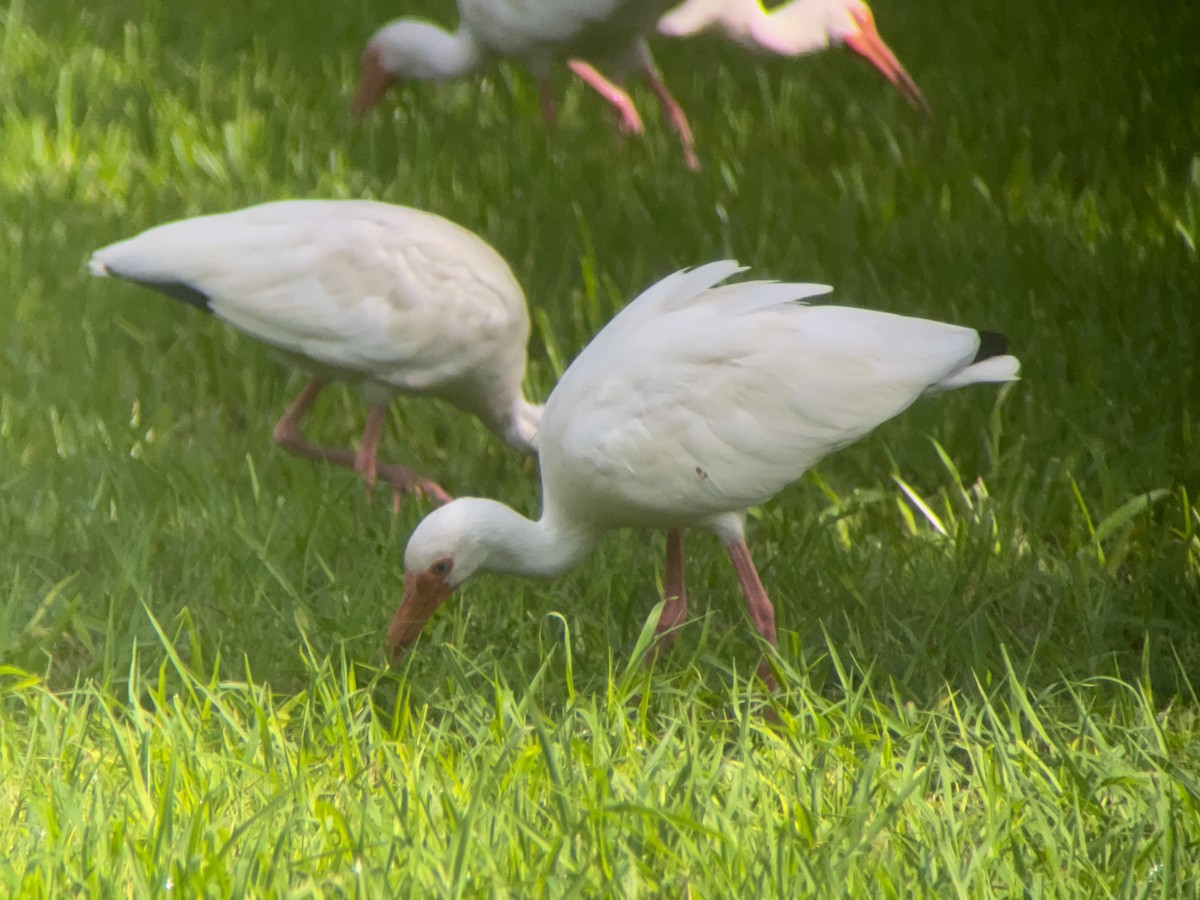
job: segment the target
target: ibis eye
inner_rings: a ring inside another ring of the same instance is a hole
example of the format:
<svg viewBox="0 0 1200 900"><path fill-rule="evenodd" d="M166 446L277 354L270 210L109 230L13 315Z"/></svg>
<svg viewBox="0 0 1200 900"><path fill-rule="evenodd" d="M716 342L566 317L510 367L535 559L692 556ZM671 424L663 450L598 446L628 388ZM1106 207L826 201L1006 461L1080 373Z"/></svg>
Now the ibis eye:
<svg viewBox="0 0 1200 900"><path fill-rule="evenodd" d="M430 571L434 574L440 576L444 576L449 573L451 566L450 562L447 560L440 560L432 565Z"/></svg>

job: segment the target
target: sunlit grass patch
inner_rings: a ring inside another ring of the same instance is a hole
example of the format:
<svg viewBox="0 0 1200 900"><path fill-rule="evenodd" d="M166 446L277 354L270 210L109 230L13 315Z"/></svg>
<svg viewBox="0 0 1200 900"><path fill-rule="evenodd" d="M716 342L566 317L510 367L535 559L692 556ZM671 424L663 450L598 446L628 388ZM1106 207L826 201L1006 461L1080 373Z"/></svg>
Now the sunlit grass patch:
<svg viewBox="0 0 1200 900"><path fill-rule="evenodd" d="M7 832L5 884L14 892L169 890L191 892L426 891L434 892L663 890L718 894L747 889L777 893L1062 890L1185 895L1197 886L1191 859L1199 821L1194 780L1197 721L1192 702L1160 708L1143 686L1105 677L1032 689L1011 666L987 683L914 701L829 649L837 673L824 693L797 684L773 701L777 723L760 716L743 680L711 697L702 681L612 674L607 689L572 692L563 653L551 651L527 684L462 663L463 689L435 704L415 702L404 677L375 672L364 684L346 660L306 658L306 684L282 695L265 685L192 671L166 642L167 663L117 693L93 683L51 694L35 677L10 668L3 673L5 732L0 751L13 774L0 789L12 816Z"/></svg>

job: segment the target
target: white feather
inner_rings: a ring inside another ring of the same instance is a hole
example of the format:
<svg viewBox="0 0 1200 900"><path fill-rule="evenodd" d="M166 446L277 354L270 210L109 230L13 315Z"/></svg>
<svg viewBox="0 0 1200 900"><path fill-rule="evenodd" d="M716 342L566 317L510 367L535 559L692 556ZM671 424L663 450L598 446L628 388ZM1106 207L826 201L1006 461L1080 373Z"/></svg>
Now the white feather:
<svg viewBox="0 0 1200 900"><path fill-rule="evenodd" d="M615 524L691 524L763 502L827 454L851 442L898 413L931 388L943 389L992 376L1015 377L1016 362L971 364L979 346L978 332L968 328L855 308L805 305L796 299L826 292L825 286L757 282L717 285L740 269L726 261L669 276L628 305L574 360L550 397L541 426L544 496L550 501Z"/></svg>
<svg viewBox="0 0 1200 900"><path fill-rule="evenodd" d="M233 212L172 222L94 252L89 271L154 286L176 283L207 296L212 314L287 354L306 369L355 383L373 400L400 392L434 393L481 417L490 426L504 431L524 402L521 391L529 323L523 292L503 259L479 237L441 217L417 210L368 201L300 200L264 204Z"/></svg>

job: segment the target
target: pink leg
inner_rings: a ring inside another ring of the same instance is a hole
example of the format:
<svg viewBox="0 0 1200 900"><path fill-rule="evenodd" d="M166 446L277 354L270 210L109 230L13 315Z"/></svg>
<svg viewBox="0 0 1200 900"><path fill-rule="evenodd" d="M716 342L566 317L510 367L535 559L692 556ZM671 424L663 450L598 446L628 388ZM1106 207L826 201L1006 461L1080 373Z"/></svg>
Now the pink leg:
<svg viewBox="0 0 1200 900"><path fill-rule="evenodd" d="M692 171L697 171L700 166L694 147L694 139L686 115L657 72L653 63L647 56L642 69L642 77L655 94L666 117L677 134L682 145L685 165Z"/></svg>
<svg viewBox="0 0 1200 900"><path fill-rule="evenodd" d="M656 659L669 648L675 639L687 613L687 602L685 586L685 572L683 551L685 532L681 529L668 530L667 539L666 568L664 580L664 604L655 631L655 644L647 655L647 660Z"/></svg>
<svg viewBox="0 0 1200 900"><path fill-rule="evenodd" d="M644 127L640 117L628 93L605 77L589 64L581 60L573 59L568 61L568 67L587 84L603 97L617 112L620 118L620 128L623 133L640 134L644 133Z"/></svg>
<svg viewBox="0 0 1200 900"><path fill-rule="evenodd" d="M777 647L777 639L774 610L763 586L744 540L740 539L735 542L726 544L726 549L736 572L746 600L750 616L760 635L773 647ZM758 669L758 674L771 691L778 691L778 685L766 660L762 659Z"/></svg>
<svg viewBox="0 0 1200 900"><path fill-rule="evenodd" d="M368 499L370 496L377 480L377 452L386 413L386 406L377 404L370 407L366 424L355 459L354 468L362 476Z"/></svg>
<svg viewBox="0 0 1200 900"><path fill-rule="evenodd" d="M537 78L537 84L541 113L547 126L552 127L557 123L557 106L552 83L549 78Z"/></svg>
<svg viewBox="0 0 1200 900"><path fill-rule="evenodd" d="M326 447L315 444L306 439L300 427L300 423L311 408L317 396L325 386L325 382L318 378L313 378L305 387L289 407L274 429L273 436L276 443L286 451L306 459L329 462L346 467L353 467L355 460L354 454L347 450Z"/></svg>
<svg viewBox="0 0 1200 900"><path fill-rule="evenodd" d="M392 511L398 513L402 494L408 493L424 496L440 505L450 501L451 496L432 480L417 475L407 468L396 464L378 463L377 453L387 409L386 405L375 405L370 408L367 422L353 466L363 478L369 499L378 476L392 486Z"/></svg>
<svg viewBox="0 0 1200 900"><path fill-rule="evenodd" d="M454 499L439 485L430 479L417 475L407 468L396 464L377 463L378 476L392 487L393 512L399 512L400 498L405 494L412 494L424 497L437 505L442 505Z"/></svg>
<svg viewBox="0 0 1200 900"><path fill-rule="evenodd" d="M439 505L452 499L443 489L431 480L417 476L408 469L399 465L377 462L377 452L386 406L371 407L362 443L357 453L345 449L322 446L312 443L303 435L300 424L326 383L315 377L305 387L293 402L274 428L273 436L278 445L288 452L306 459L327 462L357 471L361 474L368 489L368 496L377 478L381 478L393 487L393 509L398 511L400 495L404 493L422 494Z"/></svg>

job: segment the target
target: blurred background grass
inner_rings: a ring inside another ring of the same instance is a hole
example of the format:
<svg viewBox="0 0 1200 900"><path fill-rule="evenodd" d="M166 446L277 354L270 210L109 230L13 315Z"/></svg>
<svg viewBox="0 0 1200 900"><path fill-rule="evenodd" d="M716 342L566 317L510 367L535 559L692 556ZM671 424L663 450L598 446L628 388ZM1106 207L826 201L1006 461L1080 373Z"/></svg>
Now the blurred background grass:
<svg viewBox="0 0 1200 900"><path fill-rule="evenodd" d="M1193 42L1200 16L1187 4L875 4L880 29L924 90L936 115L924 122L852 55L837 51L798 61L756 58L711 38L655 44L660 66L693 120L704 170L688 174L647 93L634 91L650 125L645 141L616 137L598 100L565 78L560 126L544 129L530 78L511 64L459 85L411 87L359 127L347 112L362 41L396 9L380 3L258 3L251 15L219 2L14 2L0 18L0 286L0 591L0 657L66 685L79 676L124 680L137 642L142 666L159 658L147 610L204 658L248 659L257 675L282 685L303 677L300 641L373 663L398 590L402 543L425 508L413 501L393 520L384 501L364 505L353 476L290 459L270 445L270 428L301 381L251 341L162 297L85 277L88 251L162 221L291 196L369 197L430 209L477 231L504 254L525 286L535 321L530 391L544 398L560 370L614 311L655 279L679 267L733 255L763 277L831 282L837 301L1005 330L1024 365L1024 381L1000 396L981 388L925 402L833 459L756 516L751 543L778 608L786 653L823 646L822 629L920 694L998 666L1002 643L1042 680L1139 664L1147 642L1163 689L1174 690L1174 653L1192 670L1200 663L1197 236L1200 231L1200 60ZM655 599L660 537L614 535L582 570L550 587L497 579L470 586L436 618L412 663L417 684L440 685L445 641L492 660L515 680L538 665L538 620L556 610L571 624L578 669L602 681L610 648L629 649ZM386 454L421 466L453 492L493 496L531 512L537 508L536 472L464 418L428 402L399 403ZM714 542L696 539L690 568L696 611L707 623L701 655L754 659L733 580ZM336 390L322 401L310 429L327 440L354 441L365 413L355 396ZM899 476L944 520L942 537L891 479ZM448 2L410 5L450 24ZM944 467L930 438L944 448L959 473Z"/></svg>

